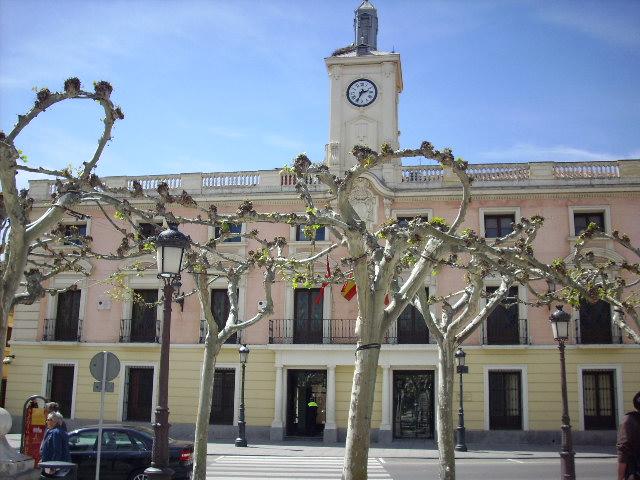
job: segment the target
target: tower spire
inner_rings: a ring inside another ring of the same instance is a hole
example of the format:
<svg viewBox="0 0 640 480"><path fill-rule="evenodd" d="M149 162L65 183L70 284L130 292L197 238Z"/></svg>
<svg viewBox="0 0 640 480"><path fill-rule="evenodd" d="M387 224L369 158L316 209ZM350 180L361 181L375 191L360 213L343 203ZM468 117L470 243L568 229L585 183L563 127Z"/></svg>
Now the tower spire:
<svg viewBox="0 0 640 480"><path fill-rule="evenodd" d="M357 47L357 55L364 55L368 53L372 50L377 50L377 39L378 25L377 10L368 0L364 0L359 7L355 10L354 27L355 39L354 43Z"/></svg>

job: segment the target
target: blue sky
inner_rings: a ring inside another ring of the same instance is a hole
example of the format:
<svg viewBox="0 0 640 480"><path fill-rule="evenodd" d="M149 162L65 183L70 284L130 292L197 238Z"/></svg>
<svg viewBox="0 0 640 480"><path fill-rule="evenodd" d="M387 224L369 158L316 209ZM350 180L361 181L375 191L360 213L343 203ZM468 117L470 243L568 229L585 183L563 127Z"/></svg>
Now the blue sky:
<svg viewBox="0 0 640 480"><path fill-rule="evenodd" d="M302 150L320 162L328 135L329 84L323 58L353 40L352 20L359 0L291 1L227 0L137 1L58 1L0 0L0 125L5 132L34 99L33 86L60 89L65 78L76 75L89 87L94 80L106 79L114 85L113 98L125 112L98 170L101 175L115 175L265 169L280 167ZM552 160L563 161L640 158L640 0L569 1L445 1L373 0L379 14L379 49L401 52L405 88L400 101L401 145L409 148L427 139L439 147L451 146L456 154L473 163ZM17 141L34 165L58 166L83 162L96 144L101 115L96 105L75 101L42 116Z"/></svg>

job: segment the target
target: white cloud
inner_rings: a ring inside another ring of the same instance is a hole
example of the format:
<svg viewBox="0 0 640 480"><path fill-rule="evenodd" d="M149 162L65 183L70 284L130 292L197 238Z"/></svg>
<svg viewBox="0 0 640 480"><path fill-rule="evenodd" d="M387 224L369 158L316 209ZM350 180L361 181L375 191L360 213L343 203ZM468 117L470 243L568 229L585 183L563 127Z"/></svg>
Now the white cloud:
<svg viewBox="0 0 640 480"><path fill-rule="evenodd" d="M548 146L542 146L530 144L517 144L510 147L493 149L478 153L477 158L485 161L494 162L524 162L547 161L592 161L613 160L625 158L629 158L629 154L622 154L618 153L593 151L564 145Z"/></svg>

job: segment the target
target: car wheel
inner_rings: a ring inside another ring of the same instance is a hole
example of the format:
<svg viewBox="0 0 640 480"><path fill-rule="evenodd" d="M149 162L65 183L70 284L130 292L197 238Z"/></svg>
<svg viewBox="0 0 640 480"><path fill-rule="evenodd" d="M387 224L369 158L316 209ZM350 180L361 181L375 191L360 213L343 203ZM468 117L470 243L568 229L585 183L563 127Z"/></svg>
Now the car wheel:
<svg viewBox="0 0 640 480"><path fill-rule="evenodd" d="M148 480L148 478L146 474L145 475L144 470L140 470L131 474L131 475L129 478L129 480Z"/></svg>

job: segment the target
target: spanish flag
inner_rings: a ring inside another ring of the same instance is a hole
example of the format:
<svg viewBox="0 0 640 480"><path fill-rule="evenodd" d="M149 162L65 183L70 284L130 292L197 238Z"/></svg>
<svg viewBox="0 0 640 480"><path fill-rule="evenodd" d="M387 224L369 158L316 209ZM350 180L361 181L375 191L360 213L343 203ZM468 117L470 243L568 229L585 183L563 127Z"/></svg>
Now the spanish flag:
<svg viewBox="0 0 640 480"><path fill-rule="evenodd" d="M357 291L356 285L355 281L351 280L347 280L343 285L341 289L341 293L344 298L349 301L356 295Z"/></svg>

